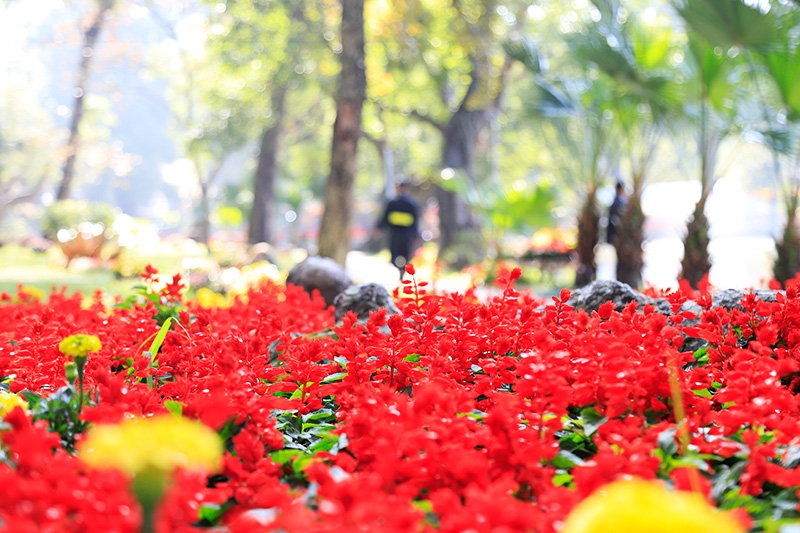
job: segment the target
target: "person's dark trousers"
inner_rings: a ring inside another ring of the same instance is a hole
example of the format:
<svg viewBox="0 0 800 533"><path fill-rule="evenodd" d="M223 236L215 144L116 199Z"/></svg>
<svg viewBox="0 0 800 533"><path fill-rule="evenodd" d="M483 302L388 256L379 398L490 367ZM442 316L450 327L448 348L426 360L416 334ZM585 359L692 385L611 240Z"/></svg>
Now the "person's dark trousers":
<svg viewBox="0 0 800 533"><path fill-rule="evenodd" d="M410 239L407 238L406 231L401 232L397 231L391 233L390 242L391 262L399 269L401 279L405 271L405 266L410 259Z"/></svg>

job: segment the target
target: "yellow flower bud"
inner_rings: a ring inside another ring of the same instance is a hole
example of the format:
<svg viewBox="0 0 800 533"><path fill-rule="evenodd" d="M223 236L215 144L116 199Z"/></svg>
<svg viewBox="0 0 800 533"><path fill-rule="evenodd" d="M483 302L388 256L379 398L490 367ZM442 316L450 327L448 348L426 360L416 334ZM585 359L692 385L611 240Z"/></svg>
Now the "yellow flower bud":
<svg viewBox="0 0 800 533"><path fill-rule="evenodd" d="M744 533L744 528L734 517L711 506L701 494L667 489L662 483L633 479L614 482L599 489L576 506L567 518L561 533L706 533Z"/></svg>
<svg viewBox="0 0 800 533"><path fill-rule="evenodd" d="M40 301L46 298L47 294L45 291L36 287L27 285L23 285L19 291L20 294L24 294L36 300Z"/></svg>
<svg viewBox="0 0 800 533"><path fill-rule="evenodd" d="M224 295L215 292L205 287L201 287L196 292L196 298L199 305L204 308L222 308L229 307L229 303L227 299Z"/></svg>
<svg viewBox="0 0 800 533"><path fill-rule="evenodd" d="M27 410L28 404L24 398L16 394L0 389L0 418L3 418L17 406Z"/></svg>
<svg viewBox="0 0 800 533"><path fill-rule="evenodd" d="M168 473L178 468L192 468L212 469L216 467L223 452L223 442L216 432L198 422L166 414L150 418L139 418L127 419L117 425L98 425L91 429L86 439L78 445L78 455L87 465L98 468L114 468L133 475L144 473L162 472Z"/></svg>
<svg viewBox="0 0 800 533"><path fill-rule="evenodd" d="M98 352L102 347L99 338L93 335L83 334L75 334L64 338L59 345L59 351L65 355L76 357L85 357L91 352Z"/></svg>

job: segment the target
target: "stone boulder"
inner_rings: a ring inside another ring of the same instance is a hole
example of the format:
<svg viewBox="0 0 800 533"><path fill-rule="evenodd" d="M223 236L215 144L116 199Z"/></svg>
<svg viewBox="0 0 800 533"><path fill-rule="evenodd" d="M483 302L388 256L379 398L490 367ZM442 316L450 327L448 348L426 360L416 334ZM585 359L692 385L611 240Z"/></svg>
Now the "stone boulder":
<svg viewBox="0 0 800 533"><path fill-rule="evenodd" d="M738 302L751 292L755 293L756 297L765 302L775 302L777 291L773 290L763 290L745 291L733 289L726 289L712 294L712 307L723 307L730 310L736 307L742 309Z"/></svg>
<svg viewBox="0 0 800 533"><path fill-rule="evenodd" d="M386 288L381 285L374 283L367 283L365 284L352 285L336 296L334 300L334 317L338 323L345 315L349 311L355 312L360 322L368 319L371 312L378 310L385 307L389 316L399 312L393 300L391 295Z"/></svg>
<svg viewBox="0 0 800 533"><path fill-rule="evenodd" d="M610 301L614 303L616 310L620 310L631 301L637 301L640 312L646 304L654 306L658 312L665 314L671 314L670 303L664 299L655 299L642 294L625 283L613 280L599 280L572 291L568 304L578 309L584 309L588 313L595 311L605 302Z"/></svg>
<svg viewBox="0 0 800 533"><path fill-rule="evenodd" d="M617 310L622 309L628 302L636 301L640 312L646 304L653 305L656 311L668 316L673 314L668 300L661 298L652 298L643 294L624 283L617 281L602 280L593 282L585 286L572 291L571 296L567 303L577 309L583 309L589 313L598 309L600 305L608 301L613 301ZM712 307L723 307L729 310L740 306L741 299L751 292L733 289L727 289L712 293ZM695 301L687 300L681 307L680 312L689 311L695 314L698 318L682 322L684 326L693 325L698 322L703 309ZM708 343L704 339L685 336L682 351L695 351ZM778 291L770 290L752 290L760 300L767 302L774 302Z"/></svg>
<svg viewBox="0 0 800 533"><path fill-rule="evenodd" d="M301 287L310 294L315 290L319 291L327 306L333 305L335 297L353 284L344 267L332 259L318 256L310 256L303 261L294 266L289 272L287 278L287 284L292 284Z"/></svg>

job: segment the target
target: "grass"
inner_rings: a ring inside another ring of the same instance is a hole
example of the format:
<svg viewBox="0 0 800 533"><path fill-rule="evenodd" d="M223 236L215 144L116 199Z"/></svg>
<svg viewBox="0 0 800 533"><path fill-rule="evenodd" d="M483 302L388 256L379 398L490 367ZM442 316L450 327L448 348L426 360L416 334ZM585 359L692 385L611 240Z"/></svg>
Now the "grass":
<svg viewBox="0 0 800 533"><path fill-rule="evenodd" d="M0 291L15 295L20 285L33 287L47 294L65 287L68 294L76 292L89 296L99 289L109 296L129 296L133 286L141 284L138 274L150 263L162 274L170 276L181 272L186 280L188 271L197 270L202 271L219 262L224 266L249 263L246 258L240 257L242 246L222 243L212 245L212 255L205 247L187 239L172 241L161 241L151 246L140 246L134 249L125 249L113 262L76 258L68 267L62 251L56 245L42 253L14 244L0 246ZM396 271L389 264L388 252L384 251L376 255L359 253L353 254L357 261L351 274L356 283L374 282L384 284L388 278L395 281ZM573 281L563 277L573 272L569 269L544 270L522 263L524 275L518 286L527 286L540 295L557 294L557 288L569 285ZM458 272L436 272L437 286L440 290L462 292L471 284L469 275ZM425 247L415 261L419 279L426 280L434 279L433 267L436 257L435 248ZM298 250L280 252L274 249L271 255L281 273L285 273L306 256ZM481 272L477 276L486 276L489 272ZM487 263L481 266L488 269L492 266Z"/></svg>
<svg viewBox="0 0 800 533"><path fill-rule="evenodd" d="M187 251L167 246L161 246L148 252L137 251L134 258L132 254L122 255L114 265L82 258L75 259L70 265L66 267L66 259L58 248L54 247L44 252L36 252L30 249L13 244L0 247L0 292L16 293L19 285L31 286L49 293L53 289L59 289L66 286L69 293L78 291L87 296L99 288L111 295L128 295L132 286L139 284L138 274L148 262L164 273L175 273L180 270L181 262ZM125 277L118 275L111 266L126 273Z"/></svg>

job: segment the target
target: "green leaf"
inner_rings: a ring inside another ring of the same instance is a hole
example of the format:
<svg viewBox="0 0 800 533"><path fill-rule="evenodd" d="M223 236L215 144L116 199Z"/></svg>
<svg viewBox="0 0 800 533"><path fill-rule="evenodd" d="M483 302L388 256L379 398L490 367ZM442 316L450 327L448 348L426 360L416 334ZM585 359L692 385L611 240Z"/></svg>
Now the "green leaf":
<svg viewBox="0 0 800 533"><path fill-rule="evenodd" d="M311 454L301 454L294 459L291 464L293 471L297 474L301 474L306 466L310 464L313 459L314 461L315 456Z"/></svg>
<svg viewBox="0 0 800 533"><path fill-rule="evenodd" d="M674 458L670 462L671 469L682 467L692 467L702 472L708 471L709 467L708 462L699 456L684 456L686 457ZM710 460L716 459L716 456L710 455L706 457Z"/></svg>
<svg viewBox="0 0 800 533"><path fill-rule="evenodd" d="M327 384L337 382L343 380L347 376L347 372L338 372L329 375L322 380L319 384Z"/></svg>
<svg viewBox="0 0 800 533"><path fill-rule="evenodd" d="M302 416L302 421L307 424L312 422L319 421L324 421L336 424L337 421L336 416L333 410L324 408L306 414Z"/></svg>
<svg viewBox="0 0 800 533"><path fill-rule="evenodd" d="M179 401L171 400L165 400L164 405L168 412L179 418L182 417L182 405Z"/></svg>
<svg viewBox="0 0 800 533"><path fill-rule="evenodd" d="M425 513L433 513L433 503L429 500L413 500L412 505L415 509L419 510Z"/></svg>
<svg viewBox="0 0 800 533"><path fill-rule="evenodd" d="M557 473L554 477L553 475L552 481L553 485L557 487L562 486L568 485L572 482L573 478L571 474L563 472L565 473Z"/></svg>
<svg viewBox="0 0 800 533"><path fill-rule="evenodd" d="M404 361L410 362L414 362L415 363L420 361L420 354L410 354L405 357L404 356Z"/></svg>
<svg viewBox="0 0 800 533"><path fill-rule="evenodd" d="M299 450L295 449L282 449L271 453L270 456L273 461L278 464L286 464L294 458L303 453Z"/></svg>
<svg viewBox="0 0 800 533"><path fill-rule="evenodd" d="M39 403L43 398L31 391L25 390L19 393L26 401L29 405L32 410L35 410L35 406L39 404Z"/></svg>
<svg viewBox="0 0 800 533"><path fill-rule="evenodd" d="M334 447L338 444L339 440L338 436L330 433L325 433L323 437L311 446L310 449L312 452L327 451L332 451Z"/></svg>
<svg viewBox="0 0 800 533"><path fill-rule="evenodd" d="M148 351L152 359L151 366L156 366L156 360L157 354L171 326L172 318L168 317L164 322L161 327L158 333L154 339Z"/></svg>
<svg viewBox="0 0 800 533"><path fill-rule="evenodd" d="M722 496L732 489L738 486L739 480L747 461L740 461L732 466L723 464L718 468L717 473L714 477L712 483L711 495L713 499L717 501L721 500Z"/></svg>
<svg viewBox="0 0 800 533"><path fill-rule="evenodd" d="M788 447L782 457L781 462L785 468L795 468L800 466L800 446L793 445Z"/></svg>
<svg viewBox="0 0 800 533"><path fill-rule="evenodd" d="M677 453L678 449L675 437L677 430L677 426L663 431L658 436L657 442L665 457L669 457Z"/></svg>
<svg viewBox="0 0 800 533"><path fill-rule="evenodd" d="M220 519L233 504L227 502L222 504L203 503L198 510L198 518L200 522L210 525L216 525Z"/></svg>
<svg viewBox="0 0 800 533"><path fill-rule="evenodd" d="M800 71L800 49L796 46L794 49L772 50L763 55L763 61L767 66L771 76L776 83L784 102L790 109L794 117L800 116L800 86L797 82Z"/></svg>
<svg viewBox="0 0 800 533"><path fill-rule="evenodd" d="M583 425L585 435L590 436L597 431L597 430L601 424L607 421L607 418L601 415L598 410L593 407L587 407L582 410L580 414L580 419Z"/></svg>
<svg viewBox="0 0 800 533"><path fill-rule="evenodd" d="M679 7L678 11L689 27L712 44L725 47L736 45L742 46L767 44L773 41L776 31L776 26L771 12L762 12L751 4L740 0L687 0L683 6Z"/></svg>
<svg viewBox="0 0 800 533"><path fill-rule="evenodd" d="M693 357L695 361L701 364L708 363L709 359L707 354L708 346L706 345L701 347L693 353Z"/></svg>
<svg viewBox="0 0 800 533"><path fill-rule="evenodd" d="M584 461L579 457L571 452L561 448L553 459L552 464L556 469L568 470L576 466L584 465Z"/></svg>
<svg viewBox="0 0 800 533"><path fill-rule="evenodd" d="M523 39L504 42L503 47L506 52L511 58L521 62L529 70L535 74L542 74L546 70L547 62L543 58L536 44L529 39L525 38Z"/></svg>

